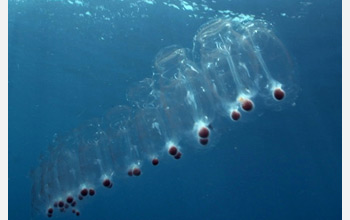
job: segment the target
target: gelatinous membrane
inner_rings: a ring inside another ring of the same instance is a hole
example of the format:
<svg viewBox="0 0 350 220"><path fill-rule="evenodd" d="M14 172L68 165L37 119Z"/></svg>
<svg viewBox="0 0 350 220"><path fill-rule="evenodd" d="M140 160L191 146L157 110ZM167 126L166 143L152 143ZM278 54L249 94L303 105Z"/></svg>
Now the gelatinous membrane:
<svg viewBox="0 0 350 220"><path fill-rule="evenodd" d="M237 24L228 19L217 19L202 26L195 37L195 46L194 50L197 55L203 71L212 80L215 93L222 104L222 107L225 115L233 113L232 111L239 108L245 100L254 98L258 91L258 87L257 60L249 42L245 41L243 36L234 29L240 28Z"/></svg>
<svg viewBox="0 0 350 220"><path fill-rule="evenodd" d="M165 125L160 117L159 112L158 114L158 109L154 108L145 108L139 110L133 119L132 124L130 128L131 132L131 140L133 144L137 146L140 153L146 160L147 158L150 163L154 158L158 158L162 155L166 153L165 145L167 140L167 130Z"/></svg>
<svg viewBox="0 0 350 220"><path fill-rule="evenodd" d="M76 165L80 170L80 178L81 184L91 187L96 186L97 182L101 179L103 175L111 176L116 168L113 166L117 164L111 161L111 158L108 154L109 149L111 146L109 137L106 133L105 128L103 122L97 119L89 122L85 125L79 129L77 136L77 140L79 140L77 148L79 157Z"/></svg>
<svg viewBox="0 0 350 220"><path fill-rule="evenodd" d="M122 172L126 174L128 170L132 168L141 166L141 158L142 156L139 151L137 144L133 141L134 133L137 132L134 128L134 122L135 112L132 108L125 106L115 106L112 110L108 112L105 119L108 124L108 128L107 132L111 139L109 140L111 145L109 155L111 155L113 160L117 161L116 168Z"/></svg>
<svg viewBox="0 0 350 220"><path fill-rule="evenodd" d="M64 211L74 206L74 213L80 213L77 209L84 200L98 192L100 187L108 191L116 180L143 175L142 166L152 166L162 162L166 155L178 160L194 145L190 140L195 140L200 149L215 143L217 136L213 139L213 133L220 133L216 128L219 114L238 122L241 117L240 110L251 111L256 106L266 104L274 110L278 109L286 103L292 103L296 97L298 89L295 82L295 74L291 59L281 41L276 37L267 23L261 20L241 22L230 19L214 19L201 27L194 39L193 61L187 49L177 46L171 46L163 49L156 55L153 76L139 82L129 91L127 98L132 106L117 106L109 110L104 117L91 120L65 136L55 139L47 154L41 157L40 165L32 174L33 179L32 196L33 210L43 212L50 217L58 211ZM224 125L221 131L230 131Z"/></svg>
<svg viewBox="0 0 350 220"><path fill-rule="evenodd" d="M175 126L176 135L189 135L197 140L197 134L199 129L204 126L209 126L214 119L215 111L215 101L212 94L211 86L209 80L188 56L188 50L175 45L162 49L157 55L155 61L155 71L153 88L159 99L159 108L164 117L163 117L167 124Z"/></svg>
<svg viewBox="0 0 350 220"><path fill-rule="evenodd" d="M284 45L274 33L271 26L266 21L260 20L255 20L242 24L240 29L245 43L250 45L258 63L259 91L258 93L262 98L264 103L269 106L274 105L277 109L284 105L275 101L279 100L274 96L275 89L280 89L285 93L285 97L281 98L282 101L289 104L293 103L297 96L299 88L296 83L296 77L295 68L292 59Z"/></svg>

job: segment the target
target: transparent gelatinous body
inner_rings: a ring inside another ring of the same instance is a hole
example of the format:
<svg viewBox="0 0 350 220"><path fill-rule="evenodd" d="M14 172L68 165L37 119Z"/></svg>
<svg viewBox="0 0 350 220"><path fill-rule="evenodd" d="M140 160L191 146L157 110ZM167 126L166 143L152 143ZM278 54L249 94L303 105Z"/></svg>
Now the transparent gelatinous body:
<svg viewBox="0 0 350 220"><path fill-rule="evenodd" d="M67 135L55 139L47 154L41 158L40 165L33 173L32 202L34 211L44 212L50 217L58 211L63 212L70 209L74 214L85 196L94 196L99 187L112 188L114 182L133 176L141 176L143 166L156 166L164 160L170 158L178 160L194 146L201 149L208 145L213 146L217 139L219 131L230 131L232 124L226 125L218 123L220 116L230 117L234 121L239 121L243 117L250 117L255 114L241 114L259 107L265 111L269 109L276 110L293 103L298 91L293 63L284 45L275 35L271 26L263 20L242 21L226 18L219 18L202 25L194 38L192 56L189 49L178 46L172 46L162 49L155 58L153 75L134 84L127 94L127 99L132 106L118 105L109 110L103 117L88 121Z"/></svg>
<svg viewBox="0 0 350 220"><path fill-rule="evenodd" d="M195 37L194 46L194 50L197 55L203 71L212 81L212 86L214 87L215 93L220 102L225 113L231 113L233 109L238 109L244 99L253 99L256 95L258 91L258 82L259 76L257 73L257 60L253 52L251 45L245 41L243 36L236 30L240 27L235 23L228 19L216 19L202 26Z"/></svg>
<svg viewBox="0 0 350 220"><path fill-rule="evenodd" d="M260 20L254 20L244 24L241 31L245 42L251 45L254 54L258 62L259 90L259 96L263 97L263 102L269 106L273 105L278 108L274 93L276 89L282 89L286 96L282 98L285 103L293 104L297 96L299 88L296 83L297 80L295 67L292 59L284 45L274 33L271 26L266 21ZM282 107L281 103L279 103Z"/></svg>
<svg viewBox="0 0 350 220"><path fill-rule="evenodd" d="M178 134L182 132L185 135L189 134L193 137L197 138L197 133L200 127L207 126L214 120L215 110L215 100L212 94L212 88L208 78L203 73L188 56L188 50L177 46L170 46L162 50L157 54L155 62L156 73L154 76L155 82L153 85L154 91L158 94L160 111L164 116L166 123L180 125L176 132Z"/></svg>

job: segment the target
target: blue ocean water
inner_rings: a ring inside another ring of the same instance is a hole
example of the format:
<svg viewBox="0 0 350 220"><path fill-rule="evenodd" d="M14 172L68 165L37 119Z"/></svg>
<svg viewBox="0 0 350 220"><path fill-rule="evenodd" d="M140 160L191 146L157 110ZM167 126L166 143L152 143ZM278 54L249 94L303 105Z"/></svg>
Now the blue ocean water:
<svg viewBox="0 0 350 220"><path fill-rule="evenodd" d="M88 201L81 208L81 219L341 219L341 1L272 1L249 0L197 1L159 1L151 0L125 1L41 0L37 1L9 0L9 122L9 219L46 219L45 214L32 215L31 187L33 182L30 176L31 170L39 166L40 155L48 152L48 146L57 134L68 133L89 119L102 116L115 105L127 104L125 95L134 83L152 74L152 67L156 53L165 46L176 44L191 48L193 37L200 26L215 17L254 16L269 21L295 61L300 91L294 107L288 107L276 112L266 107L262 114L247 122L232 125L212 149L186 155L179 161L170 161L157 169L145 168L142 176L117 182L110 191L99 191L95 198ZM76 219L72 214L57 214L54 219Z"/></svg>

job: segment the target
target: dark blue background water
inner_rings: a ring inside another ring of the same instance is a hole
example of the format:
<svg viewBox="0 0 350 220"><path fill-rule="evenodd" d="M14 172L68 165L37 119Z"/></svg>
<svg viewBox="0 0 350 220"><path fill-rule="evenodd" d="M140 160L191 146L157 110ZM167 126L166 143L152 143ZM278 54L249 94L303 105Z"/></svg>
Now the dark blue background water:
<svg viewBox="0 0 350 220"><path fill-rule="evenodd" d="M274 24L277 34L284 43L297 63L301 90L296 106L277 112L267 108L263 115L249 122L235 125L230 135L223 135L214 149L189 155L178 161L171 161L155 170L145 170L141 177L117 183L112 191L102 192L83 206L81 219L341 219L341 11L341 1L319 0L309 5L295 1L283 1L237 0L208 3L215 10L226 9L236 12L261 16ZM47 2L43 1L23 2L9 1L9 212L9 219L31 219L31 187L30 170L37 166L40 153L45 152L55 133L68 132L90 118L102 116L108 109L117 104L125 104L125 94L132 83L151 75L153 59L158 50L167 45L178 44L188 47L192 47L192 39L199 26L209 20L210 13L203 15L204 19L195 19L187 17L194 12L176 10L159 3L155 5L141 4L139 12L126 6L131 2L123 3L115 1L96 1L87 6L72 5L59 1ZM96 5L104 5L109 11L97 11L95 16L90 17L84 13L93 10ZM107 17L122 11L121 17L107 20L102 16L108 12ZM66 214L61 219L76 217Z"/></svg>

